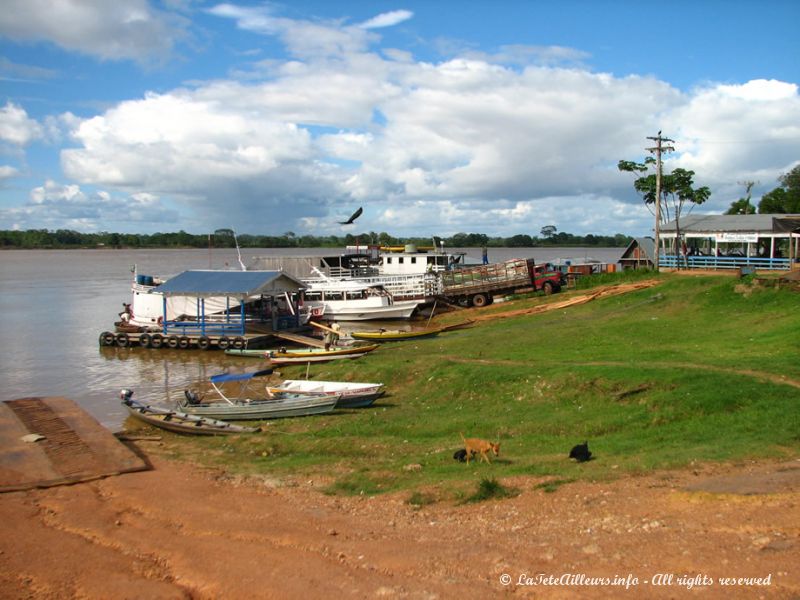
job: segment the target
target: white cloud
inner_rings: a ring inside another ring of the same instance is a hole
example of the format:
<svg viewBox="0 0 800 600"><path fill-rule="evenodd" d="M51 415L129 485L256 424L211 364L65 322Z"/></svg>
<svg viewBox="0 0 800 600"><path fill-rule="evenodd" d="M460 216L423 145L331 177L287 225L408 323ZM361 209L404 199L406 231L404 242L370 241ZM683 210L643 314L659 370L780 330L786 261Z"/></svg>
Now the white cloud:
<svg viewBox="0 0 800 600"><path fill-rule="evenodd" d="M364 29L383 28L393 26L410 19L414 16L413 12L406 10L396 10L378 15L360 24L359 27Z"/></svg>
<svg viewBox="0 0 800 600"><path fill-rule="evenodd" d="M8 101L5 106L0 109L0 142L22 147L43 136L42 128L37 121L29 118L26 111L22 108Z"/></svg>
<svg viewBox="0 0 800 600"><path fill-rule="evenodd" d="M167 13L153 8L147 0L126 0L122 2L93 0L5 0L0 16L0 35L19 41L43 41L53 43L65 49L108 60L131 59L143 62L164 57L184 35L185 22L175 13Z"/></svg>
<svg viewBox="0 0 800 600"><path fill-rule="evenodd" d="M3 180L9 179L17 175L18 171L16 168L8 165L0 165L0 182L5 181Z"/></svg>
<svg viewBox="0 0 800 600"><path fill-rule="evenodd" d="M633 190L631 176L616 169L617 160L644 158L649 136L662 129L680 151L668 159L667 168L679 166L695 170L698 185L712 186L710 207L720 213L736 196L735 181L753 177L772 190L777 176L800 157L800 107L796 84L769 80L707 86L684 93L653 77L618 77L574 65L587 57L572 49L508 47L494 56L465 53L439 63L415 61L410 52L370 49L378 35L340 22L297 21L274 16L268 8L219 4L208 12L235 21L240 28L281 39L291 53L289 60L270 59L266 72L252 73L247 81L217 80L124 101L86 120L68 114L46 121L48 131L64 131L74 145L60 153L64 174L78 185L49 184L37 189L21 212L40 223L45 217L44 206L66 219L85 218L90 224L118 213L141 225L177 217L172 205L181 210L181 227L211 230L223 226L250 233L281 233L288 230L342 235L335 217L363 203L366 212L357 225L364 229L403 235L450 234L464 230L497 235L536 234L546 224L571 233L650 233L653 219ZM21 108L8 104L2 123L17 123L6 136L21 145L43 134ZM370 27L401 22L383 14ZM95 186L116 191L105 194L84 191Z"/></svg>
<svg viewBox="0 0 800 600"><path fill-rule="evenodd" d="M0 209L0 227L20 229L72 229L84 231L110 230L124 232L140 232L146 229L163 228L169 224L179 227L178 211L164 205L158 197L147 193L120 195L102 191L87 192L74 184L60 184L49 179L45 184L31 190L28 202L22 206L8 209Z"/></svg>
<svg viewBox="0 0 800 600"><path fill-rule="evenodd" d="M665 128L676 141L676 154L667 159L666 168L680 167L695 170L698 183L712 187L712 197L702 210L721 212L742 195L742 186L736 183L747 180L759 182L753 193L756 198L778 186L777 179L783 173L787 172L800 156L800 98L797 85L780 82L759 80L737 85L718 85L695 90L689 99L664 116Z"/></svg>

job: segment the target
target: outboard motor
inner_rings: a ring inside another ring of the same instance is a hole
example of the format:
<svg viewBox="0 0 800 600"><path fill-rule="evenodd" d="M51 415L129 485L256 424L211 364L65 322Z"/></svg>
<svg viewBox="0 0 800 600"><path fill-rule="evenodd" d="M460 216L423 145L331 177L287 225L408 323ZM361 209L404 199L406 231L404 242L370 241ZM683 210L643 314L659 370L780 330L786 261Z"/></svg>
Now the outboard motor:
<svg viewBox="0 0 800 600"><path fill-rule="evenodd" d="M185 397L189 405L195 405L200 404L200 400L197 394L190 390L186 389L184 392Z"/></svg>
<svg viewBox="0 0 800 600"><path fill-rule="evenodd" d="M120 391L120 395L121 401L125 404L131 404L131 398L133 394L133 390L127 389L123 389Z"/></svg>

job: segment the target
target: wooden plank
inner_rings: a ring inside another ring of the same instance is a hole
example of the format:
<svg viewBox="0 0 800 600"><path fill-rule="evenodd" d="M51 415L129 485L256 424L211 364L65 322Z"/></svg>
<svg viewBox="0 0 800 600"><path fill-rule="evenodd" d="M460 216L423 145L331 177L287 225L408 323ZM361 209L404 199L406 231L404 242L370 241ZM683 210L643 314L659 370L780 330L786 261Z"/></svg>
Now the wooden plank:
<svg viewBox="0 0 800 600"><path fill-rule="evenodd" d="M284 332L274 332L273 336L309 346L320 348L326 347L324 341L319 339L294 333Z"/></svg>
<svg viewBox="0 0 800 600"><path fill-rule="evenodd" d="M123 444L73 401L62 397L36 397L0 402L0 492L14 491L80 482L123 473L148 469L144 460ZM21 438L29 434L38 434L44 438L35 442L26 442Z"/></svg>

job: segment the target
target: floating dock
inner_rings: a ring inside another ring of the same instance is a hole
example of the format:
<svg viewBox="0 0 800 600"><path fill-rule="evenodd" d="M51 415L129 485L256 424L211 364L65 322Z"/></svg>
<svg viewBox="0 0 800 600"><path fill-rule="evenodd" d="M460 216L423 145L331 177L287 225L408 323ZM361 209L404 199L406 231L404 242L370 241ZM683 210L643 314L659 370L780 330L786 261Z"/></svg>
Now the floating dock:
<svg viewBox="0 0 800 600"><path fill-rule="evenodd" d="M174 333L148 332L134 333L105 331L99 335L99 346L135 347L152 348L218 350L266 347L268 338L272 338L275 334L251 333L232 335L204 335L189 333Z"/></svg>

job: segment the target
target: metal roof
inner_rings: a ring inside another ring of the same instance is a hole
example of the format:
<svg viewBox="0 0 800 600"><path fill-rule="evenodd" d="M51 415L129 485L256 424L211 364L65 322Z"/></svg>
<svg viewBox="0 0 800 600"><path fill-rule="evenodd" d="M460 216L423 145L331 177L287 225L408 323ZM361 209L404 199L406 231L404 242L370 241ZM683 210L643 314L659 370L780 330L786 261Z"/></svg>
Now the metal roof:
<svg viewBox="0 0 800 600"><path fill-rule="evenodd" d="M167 296L195 296L199 297L222 296L243 298L265 294L271 295L297 291L304 286L300 281L280 271L231 271L209 270L190 270L177 275L153 290Z"/></svg>
<svg viewBox="0 0 800 600"><path fill-rule="evenodd" d="M800 215L782 214L753 214L751 215L689 215L680 219L680 228L682 232L707 232L711 233L722 232L776 233L788 231L787 224L794 222L800 223ZM662 232L674 232L676 228L674 219L662 227Z"/></svg>
<svg viewBox="0 0 800 600"><path fill-rule="evenodd" d="M646 237L634 237L624 251L619 261L643 260L641 257L639 259L635 259L630 256L632 249L636 246L638 246L644 256L644 260L649 261L653 262L653 258L655 254L655 242L654 238Z"/></svg>

